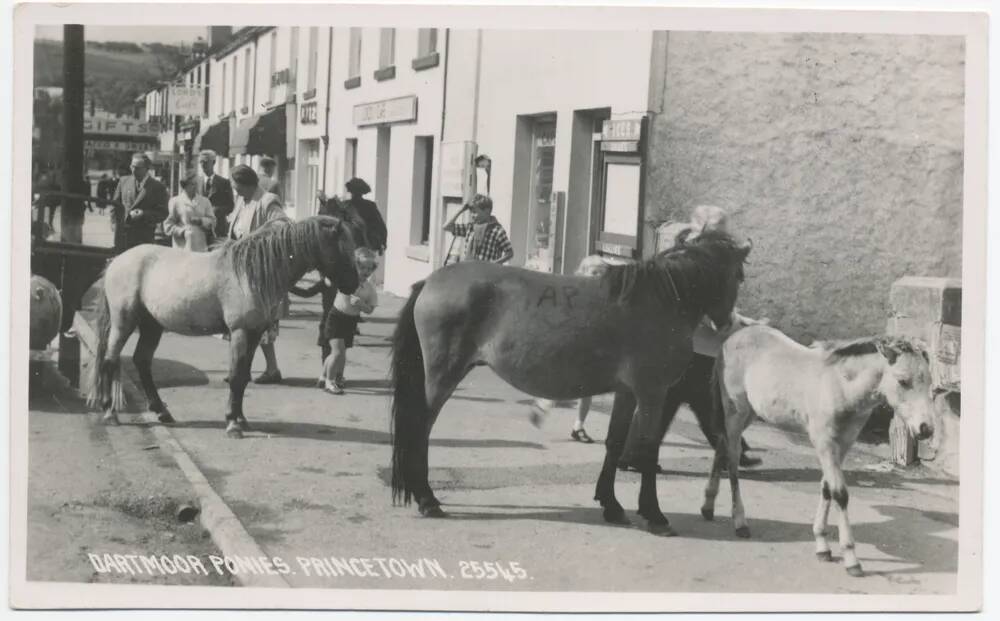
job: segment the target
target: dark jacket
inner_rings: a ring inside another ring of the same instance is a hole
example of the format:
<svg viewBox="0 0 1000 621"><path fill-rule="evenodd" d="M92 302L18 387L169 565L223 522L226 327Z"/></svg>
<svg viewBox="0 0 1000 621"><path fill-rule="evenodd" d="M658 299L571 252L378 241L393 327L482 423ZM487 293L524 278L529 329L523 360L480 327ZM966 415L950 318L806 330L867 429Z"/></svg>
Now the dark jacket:
<svg viewBox="0 0 1000 621"><path fill-rule="evenodd" d="M199 177L198 193L207 197L213 207L213 211L216 218L215 235L219 237L226 237L228 230L227 216L233 211L235 204L231 182L226 178L216 174L212 176L210 184L206 192L206 177Z"/></svg>
<svg viewBox="0 0 1000 621"><path fill-rule="evenodd" d="M352 206L365 224L364 240L360 239L355 240L359 246L363 245L376 252L384 251L387 243L387 228L376 204L372 201L362 198L348 200L347 205Z"/></svg>
<svg viewBox="0 0 1000 621"><path fill-rule="evenodd" d="M165 186L153 177L148 176L141 191L134 176L129 175L121 178L112 198L123 206L115 206L112 221L112 226L115 232L115 247L121 250L143 243L153 242L155 228L167 217L169 196ZM135 219L128 214L135 209L142 210L142 214Z"/></svg>

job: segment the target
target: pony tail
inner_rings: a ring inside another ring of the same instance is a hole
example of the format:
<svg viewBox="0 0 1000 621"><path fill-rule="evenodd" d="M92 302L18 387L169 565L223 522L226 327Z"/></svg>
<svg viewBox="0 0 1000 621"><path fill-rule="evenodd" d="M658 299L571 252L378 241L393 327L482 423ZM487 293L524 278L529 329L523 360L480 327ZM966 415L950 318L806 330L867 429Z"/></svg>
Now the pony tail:
<svg viewBox="0 0 1000 621"><path fill-rule="evenodd" d="M111 407L118 411L124 409L125 403L124 391L122 386L120 365L116 365L114 369L110 369L106 362L107 351L111 325L109 304L106 293L102 283L96 320L96 329L98 340L89 372L87 403L89 407L98 408L103 408L110 402ZM102 381L104 375L109 373L113 374L107 383Z"/></svg>
<svg viewBox="0 0 1000 621"><path fill-rule="evenodd" d="M428 427L429 409L426 402L425 375L421 347L414 319L414 306L426 282L420 280L412 288L411 295L402 310L393 336L391 370L394 390L391 414L391 432L393 448L391 466L392 503L397 504L400 500L406 505L410 504L414 489L407 474L413 470L413 459L419 459L421 450L426 451L428 439Z"/></svg>

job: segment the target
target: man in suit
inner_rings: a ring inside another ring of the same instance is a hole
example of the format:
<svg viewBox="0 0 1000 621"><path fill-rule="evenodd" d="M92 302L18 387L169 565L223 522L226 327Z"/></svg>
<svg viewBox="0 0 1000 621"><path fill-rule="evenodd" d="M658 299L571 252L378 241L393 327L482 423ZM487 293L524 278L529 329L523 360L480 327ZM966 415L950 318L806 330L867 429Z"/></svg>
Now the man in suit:
<svg viewBox="0 0 1000 621"><path fill-rule="evenodd" d="M217 238L223 238L227 236L229 224L227 218L234 209L234 197L231 182L224 177L215 174L214 170L217 157L215 152L211 150L202 150L199 155L199 164L204 176L199 180L199 193L207 198L212 206L216 221L214 233Z"/></svg>
<svg viewBox="0 0 1000 621"><path fill-rule="evenodd" d="M115 206L112 219L116 251L121 252L140 244L154 242L155 229L168 215L168 192L164 185L150 174L151 162L144 153L136 153L132 158L130 169L132 174L121 178L113 198L121 206Z"/></svg>

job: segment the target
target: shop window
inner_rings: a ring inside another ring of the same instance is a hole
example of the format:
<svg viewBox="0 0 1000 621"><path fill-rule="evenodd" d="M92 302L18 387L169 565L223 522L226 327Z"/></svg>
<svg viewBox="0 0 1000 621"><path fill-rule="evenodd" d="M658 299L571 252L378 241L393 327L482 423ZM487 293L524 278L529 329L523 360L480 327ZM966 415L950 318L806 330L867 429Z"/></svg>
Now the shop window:
<svg viewBox="0 0 1000 621"><path fill-rule="evenodd" d="M429 241L431 214L431 189L434 141L433 136L416 136L415 141L413 167L411 229L410 241L411 245L427 245Z"/></svg>
<svg viewBox="0 0 1000 621"><path fill-rule="evenodd" d="M238 56L234 54L232 66L233 68L232 75L231 96L232 110L237 110L237 92L238 60Z"/></svg>
<svg viewBox="0 0 1000 621"><path fill-rule="evenodd" d="M227 65L223 63L222 68L222 73L220 94L221 96L221 112L224 114L228 112L226 97L227 89L226 90L227 78Z"/></svg>
<svg viewBox="0 0 1000 621"><path fill-rule="evenodd" d="M618 163L609 161L606 166L605 189L606 202L603 217L603 232L626 237L635 237L637 233L637 225L639 212L640 166L636 163L627 162Z"/></svg>
<svg viewBox="0 0 1000 621"><path fill-rule="evenodd" d="M247 48L244 53L244 71L242 101L244 111L252 112L250 102L250 85L252 81L251 71L252 67L251 58L251 49Z"/></svg>
<svg viewBox="0 0 1000 621"><path fill-rule="evenodd" d="M538 117L533 124L531 140L531 160L528 179L527 232L526 256L525 265L530 268L551 272L552 266L553 245L550 238L554 163L556 142L556 120L554 116Z"/></svg>

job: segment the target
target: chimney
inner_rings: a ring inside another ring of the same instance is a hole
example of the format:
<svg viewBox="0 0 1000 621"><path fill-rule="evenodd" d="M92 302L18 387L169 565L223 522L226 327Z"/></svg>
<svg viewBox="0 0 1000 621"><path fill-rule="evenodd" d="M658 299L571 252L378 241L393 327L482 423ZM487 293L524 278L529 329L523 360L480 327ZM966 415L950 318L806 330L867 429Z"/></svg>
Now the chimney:
<svg viewBox="0 0 1000 621"><path fill-rule="evenodd" d="M207 41L209 51L215 50L226 44L231 39L233 32L232 26L208 26Z"/></svg>

